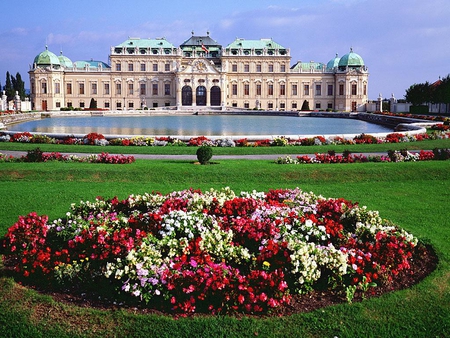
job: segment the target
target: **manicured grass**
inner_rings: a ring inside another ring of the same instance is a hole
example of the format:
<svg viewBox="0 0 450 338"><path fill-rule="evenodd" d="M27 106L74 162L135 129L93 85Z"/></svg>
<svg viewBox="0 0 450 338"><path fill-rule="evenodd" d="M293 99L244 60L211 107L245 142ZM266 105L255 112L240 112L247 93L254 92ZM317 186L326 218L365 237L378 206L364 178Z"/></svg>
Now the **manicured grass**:
<svg viewBox="0 0 450 338"><path fill-rule="evenodd" d="M403 149L414 150L431 150L435 148L450 148L450 139L440 139L415 142L378 144L346 145L299 146L255 147L217 147L213 148L213 155L233 155L256 154L304 154L325 153L329 150L333 150L339 153L348 150L354 153L381 152L386 152L389 150L399 150ZM195 155L198 147L178 146L127 146L106 146L70 145L38 144L8 142L2 142L0 145L0 150L11 150L26 151L39 147L42 151L49 152L55 151L64 153L68 152L83 153L94 153L107 152L113 154L155 154L178 155Z"/></svg>
<svg viewBox="0 0 450 338"><path fill-rule="evenodd" d="M381 216L391 220L422 239L432 244L440 257L438 268L431 276L412 288L359 303L345 304L282 318L261 318L201 317L175 320L164 316L136 314L122 310L100 311L56 303L50 298L19 286L9 277L0 277L0 336L25 337L206 337L445 337L450 335L450 226L448 207L450 196L450 161L313 165L278 165L271 161L239 160L216 161L214 165L200 166L188 161L159 160L155 161L137 160L134 164L118 165L75 163L0 163L0 234L4 234L17 218L32 211L49 215L51 219L63 216L71 204L83 200L92 200L97 196L124 198L128 195L152 191L168 192L192 187L204 190L229 186L236 191L261 190L298 187L328 197L342 197L380 211Z"/></svg>

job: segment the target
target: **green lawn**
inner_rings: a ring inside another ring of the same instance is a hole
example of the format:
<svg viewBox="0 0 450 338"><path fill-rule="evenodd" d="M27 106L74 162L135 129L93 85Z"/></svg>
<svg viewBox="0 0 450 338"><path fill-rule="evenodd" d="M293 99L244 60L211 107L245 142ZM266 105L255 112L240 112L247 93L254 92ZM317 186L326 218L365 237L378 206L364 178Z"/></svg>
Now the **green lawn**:
<svg viewBox="0 0 450 338"><path fill-rule="evenodd" d="M165 316L135 314L119 309L108 311L95 310L60 304L47 297L22 287L3 274L0 278L0 336L11 337L274 337L450 337L450 161L395 163L292 165L278 165L271 161L249 160L232 160L216 161L214 165L200 166L188 161L156 160L152 161L138 160L133 164L117 165L79 163L0 163L0 233L4 234L17 218L32 211L49 215L51 219L63 216L71 204L80 200L92 200L97 196L124 198L128 195L150 191L167 192L191 187L205 189L229 186L236 191L261 190L298 187L328 197L342 197L380 211L381 216L391 220L422 239L432 244L439 256L438 269L418 285L408 289L358 303L340 305L282 318L261 318L201 317L176 320Z"/></svg>

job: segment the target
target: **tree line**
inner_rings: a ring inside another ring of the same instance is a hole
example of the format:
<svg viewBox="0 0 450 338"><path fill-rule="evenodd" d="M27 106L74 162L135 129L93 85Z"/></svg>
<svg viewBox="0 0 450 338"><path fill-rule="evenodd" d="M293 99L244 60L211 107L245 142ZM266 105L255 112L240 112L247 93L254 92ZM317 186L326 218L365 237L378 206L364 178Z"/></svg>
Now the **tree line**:
<svg viewBox="0 0 450 338"><path fill-rule="evenodd" d="M414 84L407 89L405 96L406 101L410 103L414 106L433 104L450 104L450 75L447 75L446 77L434 83L430 84L429 82Z"/></svg>
<svg viewBox="0 0 450 338"><path fill-rule="evenodd" d="M11 75L7 70L6 77L6 82L4 86L2 87L0 83L0 89L5 92L8 101L13 100L15 96L15 93L18 92L19 97L20 95L21 100L24 100L26 96L25 85L24 81L23 81L19 72L16 73L16 76Z"/></svg>

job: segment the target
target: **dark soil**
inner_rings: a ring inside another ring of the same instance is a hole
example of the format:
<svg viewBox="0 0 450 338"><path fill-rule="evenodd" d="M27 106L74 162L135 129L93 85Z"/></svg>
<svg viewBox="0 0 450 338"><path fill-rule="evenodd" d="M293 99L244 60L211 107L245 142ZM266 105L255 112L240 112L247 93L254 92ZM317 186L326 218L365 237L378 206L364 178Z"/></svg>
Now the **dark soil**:
<svg viewBox="0 0 450 338"><path fill-rule="evenodd" d="M391 281L370 289L364 293L357 291L352 302L359 302L365 299L373 297L378 297L386 293L408 288L418 283L434 271L438 263L438 259L433 249L429 246L420 246L414 258L410 260L411 269L400 273ZM81 307L108 310L126 309L133 313L171 315L168 311L161 310L162 307L156 304L153 308L150 306L144 306L137 304L125 304L117 300L108 299L96 291L65 290L61 291L53 290L32 285L27 285L41 293L49 295L56 301ZM309 312L321 308L336 304L348 302L343 293L330 290L313 291L305 295L294 295L289 305L283 306L267 316L285 316L300 313ZM5 268L0 274L14 276L10 270L8 262L4 262ZM27 284L23 280L19 282L25 286Z"/></svg>

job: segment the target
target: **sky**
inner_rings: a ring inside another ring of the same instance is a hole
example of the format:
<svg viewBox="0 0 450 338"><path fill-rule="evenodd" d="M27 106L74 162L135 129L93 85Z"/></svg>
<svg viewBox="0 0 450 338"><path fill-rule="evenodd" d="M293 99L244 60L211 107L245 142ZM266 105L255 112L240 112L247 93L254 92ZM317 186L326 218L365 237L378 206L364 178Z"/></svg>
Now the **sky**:
<svg viewBox="0 0 450 338"><path fill-rule="evenodd" d="M407 88L416 83L433 82L450 74L450 3L446 0L222 0L211 2L200 0L161 1L143 0L114 1L108 0L46 1L22 0L18 2L8 1L0 6L0 83L4 86L8 70L14 77L18 71L29 89L29 69L36 55L45 50L45 46L58 56L62 52L73 61L92 59L107 62L111 46L119 45L129 37L150 38L164 37L177 47L190 37L193 30L196 35L205 35L210 31L210 37L225 47L237 38L252 39L271 38L284 47L290 49L291 65L298 61L308 62L312 61L326 63L336 55L343 56L351 49L362 57L369 71L368 99L375 100L381 94L383 98L390 98L392 94L398 99L403 99Z"/></svg>

